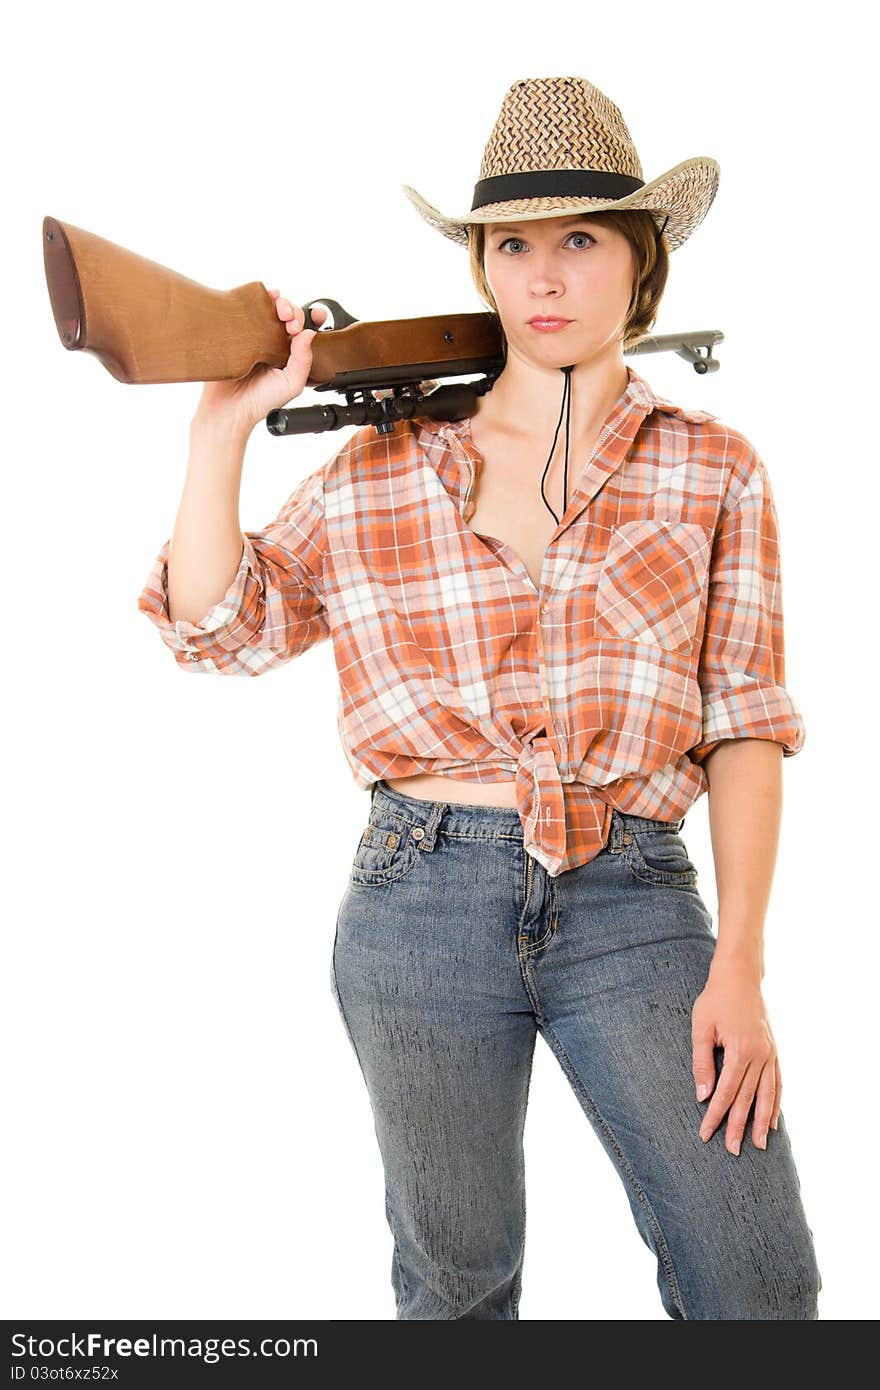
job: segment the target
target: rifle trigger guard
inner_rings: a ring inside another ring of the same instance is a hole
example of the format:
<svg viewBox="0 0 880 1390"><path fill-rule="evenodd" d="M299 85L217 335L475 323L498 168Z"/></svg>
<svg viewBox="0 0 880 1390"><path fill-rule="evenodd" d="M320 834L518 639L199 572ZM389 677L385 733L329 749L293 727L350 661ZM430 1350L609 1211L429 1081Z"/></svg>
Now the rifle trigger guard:
<svg viewBox="0 0 880 1390"><path fill-rule="evenodd" d="M311 305L320 304L326 307L331 311L333 320L333 329L339 329L350 325L359 322L356 318L349 314L336 300L329 298L314 298L302 306L304 313L304 329L322 331L322 327L326 329L326 325L319 325L311 317Z"/></svg>

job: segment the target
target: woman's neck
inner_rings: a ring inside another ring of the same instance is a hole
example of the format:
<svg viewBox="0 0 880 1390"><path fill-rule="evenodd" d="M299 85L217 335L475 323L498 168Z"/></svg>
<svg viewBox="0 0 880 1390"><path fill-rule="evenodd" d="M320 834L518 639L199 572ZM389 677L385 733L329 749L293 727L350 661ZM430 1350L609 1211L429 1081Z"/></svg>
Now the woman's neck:
<svg viewBox="0 0 880 1390"><path fill-rule="evenodd" d="M558 384L551 395L545 373L536 380L536 373L519 362L509 362L497 380L492 390L477 399L475 413L480 418L481 426L502 432L524 444L536 446L551 441L558 424L560 438L564 435L566 413L570 418L570 436L572 441L590 438L600 429L629 385L629 375L625 364L617 362L584 370L576 366L570 374L570 397L563 412L566 375L561 369L557 374Z"/></svg>

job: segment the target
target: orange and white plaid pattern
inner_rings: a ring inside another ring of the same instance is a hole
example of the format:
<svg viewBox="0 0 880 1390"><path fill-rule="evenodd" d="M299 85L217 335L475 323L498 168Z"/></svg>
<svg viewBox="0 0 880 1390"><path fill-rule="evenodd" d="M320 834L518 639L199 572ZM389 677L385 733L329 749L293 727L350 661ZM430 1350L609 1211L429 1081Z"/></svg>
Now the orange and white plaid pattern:
<svg viewBox="0 0 880 1390"><path fill-rule="evenodd" d="M509 544L473 533L468 524L480 462L468 422L402 421L381 437L370 424L357 430L330 460L301 481L269 526L245 534L240 566L227 592L198 623L168 619L166 541L137 600L185 671L258 676L330 636L339 678L338 731L357 786L423 772L479 783L514 780L525 846L552 876L591 860L607 842L612 810L677 822L709 785L701 762L721 739L758 738L780 742L786 757L800 751L805 737L804 720L784 686L784 645L778 521L766 467L747 438L706 411L682 409L658 397L629 366L628 381L580 474L545 553L539 591Z"/></svg>

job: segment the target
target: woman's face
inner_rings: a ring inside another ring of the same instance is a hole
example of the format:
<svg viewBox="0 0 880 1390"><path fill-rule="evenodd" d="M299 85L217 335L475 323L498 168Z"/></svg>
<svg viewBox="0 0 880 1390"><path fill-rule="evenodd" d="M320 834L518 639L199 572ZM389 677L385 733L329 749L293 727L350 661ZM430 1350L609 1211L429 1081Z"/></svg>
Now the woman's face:
<svg viewBox="0 0 880 1390"><path fill-rule="evenodd" d="M629 242L620 232L582 215L486 225L484 269L508 342L508 350L535 363L556 367L592 359L614 345L622 355L622 329L630 303L635 268ZM528 322L535 315L570 319L569 325L555 332L535 330Z"/></svg>

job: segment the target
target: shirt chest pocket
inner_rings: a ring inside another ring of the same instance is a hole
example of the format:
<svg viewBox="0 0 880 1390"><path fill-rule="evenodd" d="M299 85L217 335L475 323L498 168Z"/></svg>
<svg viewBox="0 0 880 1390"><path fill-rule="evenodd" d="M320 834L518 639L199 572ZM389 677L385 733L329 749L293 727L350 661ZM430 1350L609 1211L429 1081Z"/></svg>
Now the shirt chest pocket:
<svg viewBox="0 0 880 1390"><path fill-rule="evenodd" d="M639 518L616 526L599 575L596 597L595 622L597 635L656 645L671 652L691 647L694 640L711 549L711 534L705 526L696 523Z"/></svg>

